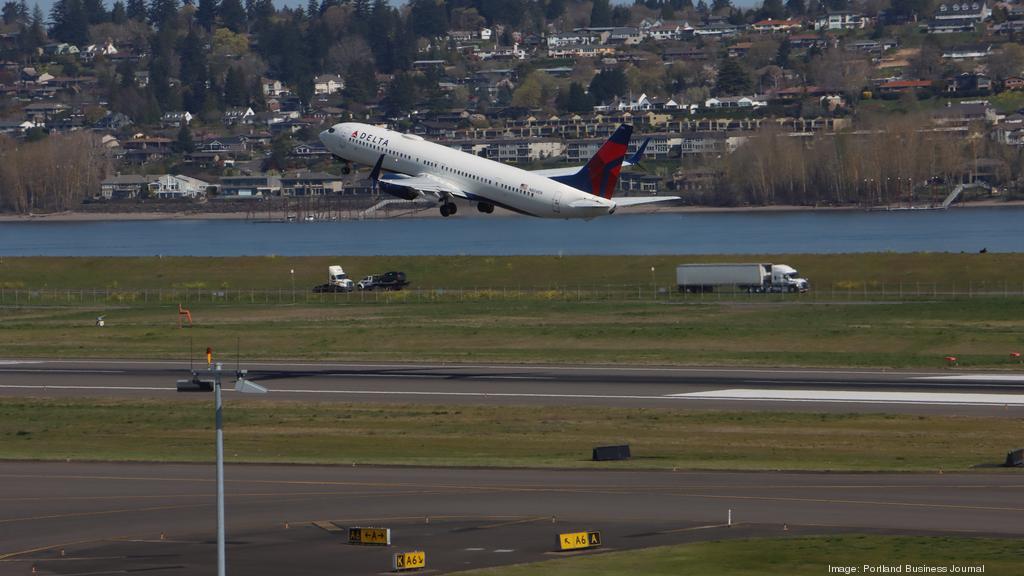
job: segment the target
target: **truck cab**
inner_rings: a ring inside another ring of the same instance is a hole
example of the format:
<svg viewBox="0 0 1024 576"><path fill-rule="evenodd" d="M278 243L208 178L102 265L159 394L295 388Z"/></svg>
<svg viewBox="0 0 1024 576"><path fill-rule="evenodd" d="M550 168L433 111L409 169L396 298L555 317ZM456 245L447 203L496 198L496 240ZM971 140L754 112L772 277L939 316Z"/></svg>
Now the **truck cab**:
<svg viewBox="0 0 1024 576"><path fill-rule="evenodd" d="M374 285L374 276L371 275L364 278L357 283L357 288L360 290L372 290Z"/></svg>
<svg viewBox="0 0 1024 576"><path fill-rule="evenodd" d="M353 282L348 277L341 266L333 265L329 267L329 284L337 287L343 290L348 291L353 290Z"/></svg>
<svg viewBox="0 0 1024 576"><path fill-rule="evenodd" d="M771 285L773 291L782 292L806 292L809 288L809 284L807 280L798 276L798 271L790 266L782 264L776 264L771 266Z"/></svg>

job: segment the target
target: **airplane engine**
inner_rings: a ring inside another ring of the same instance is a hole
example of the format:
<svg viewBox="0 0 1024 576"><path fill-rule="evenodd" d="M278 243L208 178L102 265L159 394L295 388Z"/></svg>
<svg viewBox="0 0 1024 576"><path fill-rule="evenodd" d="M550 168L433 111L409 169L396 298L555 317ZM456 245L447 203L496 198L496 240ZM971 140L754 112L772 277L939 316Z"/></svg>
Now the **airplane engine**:
<svg viewBox="0 0 1024 576"><path fill-rule="evenodd" d="M379 185L381 190L389 194L405 200L413 200L419 197L420 195L416 190L406 187L389 184L386 180L380 180Z"/></svg>

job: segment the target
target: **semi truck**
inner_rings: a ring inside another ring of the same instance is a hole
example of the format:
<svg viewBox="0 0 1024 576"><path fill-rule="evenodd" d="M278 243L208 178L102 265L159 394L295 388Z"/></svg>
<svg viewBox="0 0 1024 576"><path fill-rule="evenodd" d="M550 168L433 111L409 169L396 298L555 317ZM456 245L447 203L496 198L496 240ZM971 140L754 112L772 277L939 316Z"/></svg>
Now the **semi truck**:
<svg viewBox="0 0 1024 576"><path fill-rule="evenodd" d="M722 287L733 287L738 290L754 293L783 292L805 292L810 288L807 280L798 276L797 270L785 264L757 263L711 263L709 264L684 264L677 266L677 284L680 292L711 292Z"/></svg>
<svg viewBox="0 0 1024 576"><path fill-rule="evenodd" d="M342 267L337 265L328 266L329 278L327 283L315 286L313 289L314 292L351 292L354 288L354 284L352 280L348 278Z"/></svg>

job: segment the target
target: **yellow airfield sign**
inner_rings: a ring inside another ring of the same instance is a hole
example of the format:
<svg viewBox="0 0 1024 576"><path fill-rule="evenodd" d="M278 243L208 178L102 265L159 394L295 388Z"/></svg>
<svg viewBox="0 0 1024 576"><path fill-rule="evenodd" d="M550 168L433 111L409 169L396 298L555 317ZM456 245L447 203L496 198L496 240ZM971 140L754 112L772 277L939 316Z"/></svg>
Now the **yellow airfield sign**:
<svg viewBox="0 0 1024 576"><path fill-rule="evenodd" d="M349 527L349 544L389 546L391 544L390 533L390 529L385 528L363 527Z"/></svg>
<svg viewBox="0 0 1024 576"><path fill-rule="evenodd" d="M394 554L393 561L393 569L397 571L421 569L426 567L426 557L424 551L414 551Z"/></svg>
<svg viewBox="0 0 1024 576"><path fill-rule="evenodd" d="M599 531L588 531L584 532L563 533L558 536L560 550L574 550L592 548L601 546L601 535Z"/></svg>

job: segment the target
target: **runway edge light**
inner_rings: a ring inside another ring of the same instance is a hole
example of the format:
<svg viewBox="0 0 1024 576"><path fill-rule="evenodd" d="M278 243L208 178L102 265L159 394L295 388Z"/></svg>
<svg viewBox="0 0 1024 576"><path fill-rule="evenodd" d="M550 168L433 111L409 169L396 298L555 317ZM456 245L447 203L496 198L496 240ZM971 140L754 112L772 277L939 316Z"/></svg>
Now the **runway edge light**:
<svg viewBox="0 0 1024 576"><path fill-rule="evenodd" d="M404 571L422 569L426 567L426 556L424 551L411 551L413 552L396 553L393 557L393 571Z"/></svg>
<svg viewBox="0 0 1024 576"><path fill-rule="evenodd" d="M601 532L597 531L580 531L582 532L562 533L558 535L559 551L588 549L600 547L602 544Z"/></svg>

